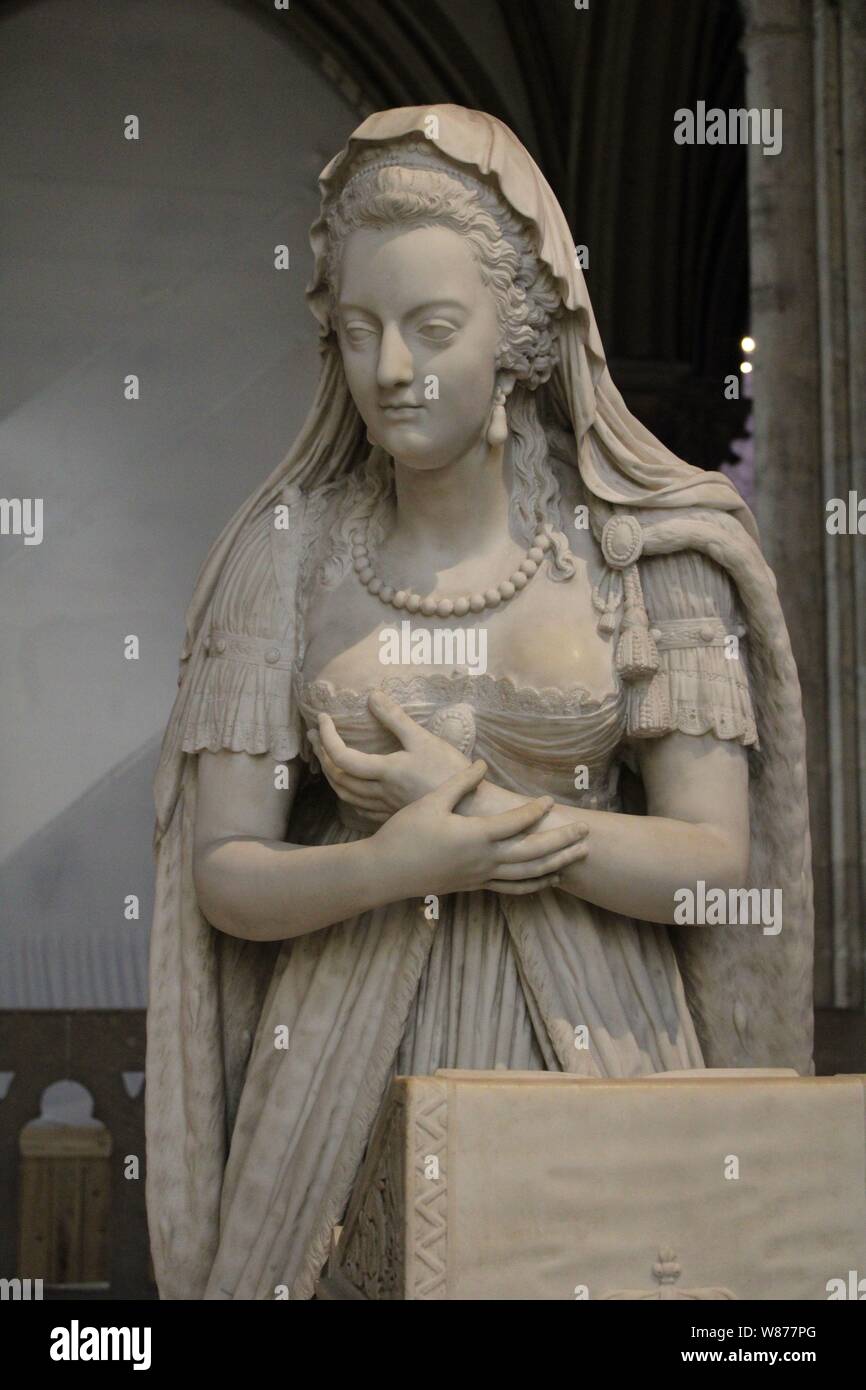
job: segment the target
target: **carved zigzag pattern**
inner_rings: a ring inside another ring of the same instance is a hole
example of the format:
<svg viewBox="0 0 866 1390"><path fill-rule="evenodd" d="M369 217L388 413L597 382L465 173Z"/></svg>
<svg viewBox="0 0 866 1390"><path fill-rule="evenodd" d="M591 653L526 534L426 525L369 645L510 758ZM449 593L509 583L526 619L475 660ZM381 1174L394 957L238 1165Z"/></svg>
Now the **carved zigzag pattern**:
<svg viewBox="0 0 866 1390"><path fill-rule="evenodd" d="M345 1278L372 1300L404 1299L404 1263L402 1238L405 1220L402 1134L404 1130L405 1116L402 1098L392 1095L371 1139L370 1150L351 1201L338 1251L338 1265Z"/></svg>
<svg viewBox="0 0 866 1390"><path fill-rule="evenodd" d="M413 1215L414 1239L412 1254L412 1287L409 1297L419 1300L446 1299L447 1247L447 1182L446 1161L447 1139L447 1092L444 1083L426 1082L412 1110L415 1157L414 1166L415 1195ZM438 1177L428 1176L430 1159L438 1160Z"/></svg>

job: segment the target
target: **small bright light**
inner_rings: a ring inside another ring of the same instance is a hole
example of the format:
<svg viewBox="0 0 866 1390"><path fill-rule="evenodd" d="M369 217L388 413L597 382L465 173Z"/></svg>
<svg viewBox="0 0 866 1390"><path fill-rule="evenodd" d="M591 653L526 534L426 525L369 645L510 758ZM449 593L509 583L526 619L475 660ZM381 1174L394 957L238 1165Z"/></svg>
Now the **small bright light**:
<svg viewBox="0 0 866 1390"><path fill-rule="evenodd" d="M752 364L747 360L740 363L740 372L743 374L748 374L752 372L753 368Z"/></svg>
<svg viewBox="0 0 866 1390"><path fill-rule="evenodd" d="M748 353L754 352L756 345L755 339L750 336L744 336L740 345L743 352Z"/></svg>

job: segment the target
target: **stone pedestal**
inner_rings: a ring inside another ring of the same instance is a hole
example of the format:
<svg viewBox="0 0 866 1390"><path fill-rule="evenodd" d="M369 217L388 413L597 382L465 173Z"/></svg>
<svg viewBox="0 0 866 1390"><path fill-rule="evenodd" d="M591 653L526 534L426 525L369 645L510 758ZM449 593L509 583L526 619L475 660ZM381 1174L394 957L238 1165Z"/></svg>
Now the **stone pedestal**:
<svg viewBox="0 0 866 1390"><path fill-rule="evenodd" d="M635 1080L600 1080L548 1073L439 1071L435 1076L398 1078L392 1083L319 1295L324 1298L390 1300L826 1299L851 1270L866 1271L866 1077L802 1078L786 1072L674 1072Z"/></svg>

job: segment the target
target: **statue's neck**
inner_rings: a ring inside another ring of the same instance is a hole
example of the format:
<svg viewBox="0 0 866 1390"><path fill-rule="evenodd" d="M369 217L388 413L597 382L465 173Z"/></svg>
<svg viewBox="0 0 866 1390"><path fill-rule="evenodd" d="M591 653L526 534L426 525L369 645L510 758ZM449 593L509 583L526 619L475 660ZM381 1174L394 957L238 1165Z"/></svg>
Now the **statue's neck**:
<svg viewBox="0 0 866 1390"><path fill-rule="evenodd" d="M426 470L406 467L395 460L394 469L395 495L395 524L391 539L403 550L433 551L454 561L484 553L500 543L509 530L510 472L504 448L492 449L484 442L478 449L443 467Z"/></svg>

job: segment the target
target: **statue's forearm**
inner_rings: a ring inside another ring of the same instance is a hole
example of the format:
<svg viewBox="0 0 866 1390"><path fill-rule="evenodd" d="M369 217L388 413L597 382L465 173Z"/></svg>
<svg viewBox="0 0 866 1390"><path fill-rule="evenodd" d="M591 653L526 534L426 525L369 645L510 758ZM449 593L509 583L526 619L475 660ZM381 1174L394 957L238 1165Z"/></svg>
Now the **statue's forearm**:
<svg viewBox="0 0 866 1390"><path fill-rule="evenodd" d="M589 854L561 871L560 889L616 913L646 921L662 923L673 922L676 890L704 881L708 887L737 887L743 883L748 869L743 847L718 827L656 816L641 816L571 807L558 802L536 828L542 830L579 820L589 825ZM458 811L466 815L493 815L522 803L526 798L485 780L476 791L461 802Z"/></svg>
<svg viewBox="0 0 866 1390"><path fill-rule="evenodd" d="M406 885L400 880L399 867L383 860L371 838L328 846L301 846L247 837L231 837L214 841L197 852L195 859L195 881L199 904L206 918L218 929L240 938L259 941L285 939L307 934L406 896Z"/></svg>

